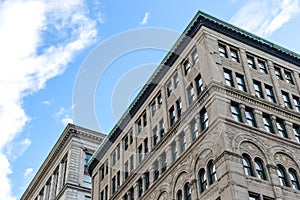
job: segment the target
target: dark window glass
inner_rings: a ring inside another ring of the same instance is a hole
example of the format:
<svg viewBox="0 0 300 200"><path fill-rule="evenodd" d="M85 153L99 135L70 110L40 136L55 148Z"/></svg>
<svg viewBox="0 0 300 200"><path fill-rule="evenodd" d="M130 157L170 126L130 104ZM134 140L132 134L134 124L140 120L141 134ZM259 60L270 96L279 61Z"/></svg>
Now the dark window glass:
<svg viewBox="0 0 300 200"><path fill-rule="evenodd" d="M147 154L148 152L148 138L145 138L144 141L144 153Z"/></svg>
<svg viewBox="0 0 300 200"><path fill-rule="evenodd" d="M200 121L201 131L202 131L208 127L209 120L208 118L208 114L205 108L203 108L200 112Z"/></svg>
<svg viewBox="0 0 300 200"><path fill-rule="evenodd" d="M174 106L172 106L169 110L169 116L170 122L170 126L173 126L175 123L175 113Z"/></svg>
<svg viewBox="0 0 300 200"><path fill-rule="evenodd" d="M162 153L161 156L161 167L162 165L161 172L164 173L165 172L167 168L167 164L166 153Z"/></svg>
<svg viewBox="0 0 300 200"><path fill-rule="evenodd" d="M232 103L231 106L231 110L233 119L238 122L242 122L242 118L240 110L238 104L234 103Z"/></svg>
<svg viewBox="0 0 300 200"><path fill-rule="evenodd" d="M187 88L187 95L188 99L188 103L190 106L195 99L195 96L193 86L191 83Z"/></svg>
<svg viewBox="0 0 300 200"><path fill-rule="evenodd" d="M261 98L265 98L264 97L262 90L261 83L257 81L253 80L254 88L255 92L257 97Z"/></svg>
<svg viewBox="0 0 300 200"><path fill-rule="evenodd" d="M258 65L260 72L267 74L268 73L267 70L265 62L266 61L258 60Z"/></svg>
<svg viewBox="0 0 300 200"><path fill-rule="evenodd" d="M257 127L256 123L255 116L252 109L246 107L245 111L246 121L248 125L255 127Z"/></svg>
<svg viewBox="0 0 300 200"><path fill-rule="evenodd" d="M196 64L198 62L199 56L196 48L192 53L192 56L193 64Z"/></svg>
<svg viewBox="0 0 300 200"><path fill-rule="evenodd" d="M293 131L297 141L300 143L300 126L298 125L293 125Z"/></svg>
<svg viewBox="0 0 300 200"><path fill-rule="evenodd" d="M263 114L263 120L264 126L267 132L271 133L275 133L271 118L269 115L265 114Z"/></svg>
<svg viewBox="0 0 300 200"><path fill-rule="evenodd" d="M284 102L286 108L291 109L292 109L291 100L290 102L289 94L285 92L282 91L282 95Z"/></svg>
<svg viewBox="0 0 300 200"><path fill-rule="evenodd" d="M161 139L163 137L165 132L164 125L164 121L162 118L159 122L160 135ZM175 117L175 112L174 115Z"/></svg>
<svg viewBox="0 0 300 200"><path fill-rule="evenodd" d="M255 60L254 62L254 57L248 55L247 58L247 62L249 67L253 69L256 69Z"/></svg>
<svg viewBox="0 0 300 200"><path fill-rule="evenodd" d="M244 171L245 175L252 176L253 176L253 173L251 161L248 155L244 154L243 155L242 161L243 163Z"/></svg>
<svg viewBox="0 0 300 200"><path fill-rule="evenodd" d="M244 76L240 74L236 73L236 77L237 83L238 88L240 91L247 92L246 85L245 86Z"/></svg>
<svg viewBox="0 0 300 200"><path fill-rule="evenodd" d="M157 143L158 141L158 137L157 128L155 125L155 128L153 130L153 145L154 147Z"/></svg>
<svg viewBox="0 0 300 200"><path fill-rule="evenodd" d="M281 69L277 67L274 67L276 78L279 80L283 80L283 75L282 77Z"/></svg>
<svg viewBox="0 0 300 200"><path fill-rule="evenodd" d="M182 192L182 190L180 190L177 192L176 199L177 200L182 200L182 195L183 197Z"/></svg>
<svg viewBox="0 0 300 200"><path fill-rule="evenodd" d="M297 112L300 112L300 101L299 97L293 96L293 101Z"/></svg>
<svg viewBox="0 0 300 200"><path fill-rule="evenodd" d="M158 108L160 108L162 104L162 97L160 93L157 97Z"/></svg>
<svg viewBox="0 0 300 200"><path fill-rule="evenodd" d="M239 60L238 51L236 49L230 48L230 53L232 61L239 62Z"/></svg>
<svg viewBox="0 0 300 200"><path fill-rule="evenodd" d="M281 185L284 186L289 186L288 183L287 175L284 167L280 165L277 165L278 169L277 170L278 177Z"/></svg>
<svg viewBox="0 0 300 200"><path fill-rule="evenodd" d="M142 122L140 118L137 123L137 129L138 135L142 130Z"/></svg>
<svg viewBox="0 0 300 200"><path fill-rule="evenodd" d="M228 56L227 55L226 46L221 44L219 44L219 54L222 58L223 57L227 58Z"/></svg>
<svg viewBox="0 0 300 200"><path fill-rule="evenodd" d="M256 158L254 159L255 165L255 167L258 178L262 180L266 180L266 177L264 168L262 160L258 158Z"/></svg>
<svg viewBox="0 0 300 200"><path fill-rule="evenodd" d="M210 185L214 183L217 179L215 166L212 160L210 161L209 162L207 167L208 171L209 183Z"/></svg>
<svg viewBox="0 0 300 200"><path fill-rule="evenodd" d="M157 102L153 101L150 106L151 108L151 112L152 116L154 116L156 111L156 103Z"/></svg>
<svg viewBox="0 0 300 200"><path fill-rule="evenodd" d="M187 200L191 200L191 190L189 186L189 183L186 183L184 187L184 194L185 198L183 199Z"/></svg>
<svg viewBox="0 0 300 200"><path fill-rule="evenodd" d="M203 84L202 79L200 73L195 79L197 94L198 96L203 90Z"/></svg>
<svg viewBox="0 0 300 200"><path fill-rule="evenodd" d="M187 61L186 61L183 63L184 73L186 76L190 71L191 70L190 63Z"/></svg>
<svg viewBox="0 0 300 200"><path fill-rule="evenodd" d="M148 190L150 185L150 181L149 172L145 172L144 175L145 186L145 190Z"/></svg>
<svg viewBox="0 0 300 200"><path fill-rule="evenodd" d="M278 132L281 137L288 138L288 136L284 122L284 121L280 119L276 119L276 123L278 131Z"/></svg>
<svg viewBox="0 0 300 200"><path fill-rule="evenodd" d="M199 178L200 190L201 193L205 191L207 187L207 181L206 176L205 169L202 168L199 172L199 176L198 174Z"/></svg>
<svg viewBox="0 0 300 200"><path fill-rule="evenodd" d="M276 103L276 101L274 93L272 87L268 85L265 85L265 89L267 97L267 99L269 102Z"/></svg>
<svg viewBox="0 0 300 200"><path fill-rule="evenodd" d="M141 144L138 148L138 162L140 163L142 160L143 155L142 152L142 146Z"/></svg>
<svg viewBox="0 0 300 200"><path fill-rule="evenodd" d="M134 188L131 188L130 191L130 200L134 200Z"/></svg>
<svg viewBox="0 0 300 200"><path fill-rule="evenodd" d="M171 95L172 91L172 87L171 80L167 85L167 89L166 87L167 93L167 97L169 97Z"/></svg>
<svg viewBox="0 0 300 200"><path fill-rule="evenodd" d="M287 71L283 71L285 72L285 76L286 82L290 84L294 84L293 78L291 72Z"/></svg>
<svg viewBox="0 0 300 200"><path fill-rule="evenodd" d="M129 174L128 162L129 161L125 162L125 169L124 176L125 180L128 178Z"/></svg>
<svg viewBox="0 0 300 200"><path fill-rule="evenodd" d="M176 102L177 115L179 119L180 118L182 114L182 105L180 97Z"/></svg>
<svg viewBox="0 0 300 200"><path fill-rule="evenodd" d="M174 88L178 88L177 87L179 83L179 80L178 73L175 73L173 77L174 84Z"/></svg>
<svg viewBox="0 0 300 200"><path fill-rule="evenodd" d="M143 192L143 181L141 177L138 181L138 197L140 198L142 196Z"/></svg>
<svg viewBox="0 0 300 200"><path fill-rule="evenodd" d="M158 161L155 161L154 164L154 181L158 179L159 177L159 172L158 165Z"/></svg>
<svg viewBox="0 0 300 200"><path fill-rule="evenodd" d="M291 181L291 185L293 189L300 190L300 187L297 174L295 170L293 169L289 169L289 176Z"/></svg>
<svg viewBox="0 0 300 200"><path fill-rule="evenodd" d="M128 148L128 139L127 135L124 139L124 150L126 151Z"/></svg>
<svg viewBox="0 0 300 200"><path fill-rule="evenodd" d="M229 86L234 87L234 84L232 76L232 72L230 70L226 69L224 69L225 84Z"/></svg>

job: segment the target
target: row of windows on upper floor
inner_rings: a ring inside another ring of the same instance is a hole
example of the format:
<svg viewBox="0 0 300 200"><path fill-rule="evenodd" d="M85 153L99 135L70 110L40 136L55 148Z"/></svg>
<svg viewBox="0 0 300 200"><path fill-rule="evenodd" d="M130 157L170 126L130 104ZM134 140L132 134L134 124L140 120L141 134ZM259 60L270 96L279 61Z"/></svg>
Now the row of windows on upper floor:
<svg viewBox="0 0 300 200"><path fill-rule="evenodd" d="M208 126L209 121L208 120L208 115L206 109L202 108L198 115L195 116L195 119L192 119L189 124L189 128L190 132L188 137L190 138L191 142L195 141L198 137L201 130L202 133ZM170 145L171 155L171 163L175 161L178 157L180 155L185 151L186 147L186 134L182 131L177 137ZM156 180L158 179L160 175L166 171L168 163L167 162L166 152L164 152L159 156L159 160L156 160L153 165L154 170L153 175L153 179ZM134 157L132 154L129 158L129 160L124 162L124 176L125 182L131 174L133 174L134 168ZM142 150L143 148L142 143L138 148L137 163L141 163L146 156L148 152L148 138L145 138L143 143L144 147L144 154ZM116 175L112 179L112 190L112 195L120 185L120 171L118 171ZM100 181L104 179L105 174L108 175L108 163L107 161L100 167L101 177ZM103 196L103 200L107 196L106 191L108 186L104 186L106 187L101 191L100 196ZM153 136L153 142L157 141L156 140L156 134L154 129ZM200 127L200 129L197 128Z"/></svg>
<svg viewBox="0 0 300 200"><path fill-rule="evenodd" d="M242 156L242 161L245 175L248 176L256 177L261 180L268 180L267 171L265 170L265 166L261 158L257 157L253 159L247 154L244 153ZM280 185L288 187L291 187L296 190L300 190L299 175L295 169L291 168L289 168L287 172L285 167L279 164L277 166L277 173L279 180Z"/></svg>
<svg viewBox="0 0 300 200"><path fill-rule="evenodd" d="M267 84L263 84L257 80L253 80L253 87L255 91L255 95L260 98L262 99L266 99L270 102L273 103L277 103L274 91L273 92L273 87ZM244 78L244 75L237 73L233 73L231 70L224 68L224 72L225 84L228 86L235 87L235 83L234 78L235 75L237 87L240 91L247 92L247 89ZM299 97L295 95L291 95L291 98L289 93L285 91L281 91L282 98L286 108L295 110L300 113L300 99ZM292 97L293 101L290 100Z"/></svg>
<svg viewBox="0 0 300 200"><path fill-rule="evenodd" d="M220 56L225 58L229 58L233 61L238 62L240 62L240 56L238 48L228 45L224 43L219 43L219 54ZM248 67L252 69L259 69L259 71L265 74L269 74L266 66L266 60L257 56L255 56L249 53L246 53ZM275 65L274 68L275 74L277 79L283 81L285 81L290 84L294 85L294 79L291 71L278 65ZM230 51L230 54L226 53Z"/></svg>
<svg viewBox="0 0 300 200"><path fill-rule="evenodd" d="M235 121L248 124L248 125L253 127L257 127L257 123L255 114L254 113L254 109L253 109L249 107L244 107L243 105L233 102L231 104L231 110L232 116ZM284 120L277 117L272 116L266 113L262 113L262 119L264 127L266 131L273 134L278 133L281 137L286 138L290 138L287 130L285 121ZM299 144L300 142L300 126L296 124L293 124L293 131L295 138L296 139Z"/></svg>

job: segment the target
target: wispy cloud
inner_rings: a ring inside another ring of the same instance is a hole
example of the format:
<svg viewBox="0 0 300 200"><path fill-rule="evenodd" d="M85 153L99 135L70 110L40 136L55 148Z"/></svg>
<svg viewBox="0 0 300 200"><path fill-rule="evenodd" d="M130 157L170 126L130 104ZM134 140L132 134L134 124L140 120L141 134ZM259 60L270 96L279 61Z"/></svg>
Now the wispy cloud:
<svg viewBox="0 0 300 200"><path fill-rule="evenodd" d="M30 174L31 176L32 171L33 173L33 168L27 168L24 173L23 178L27 178Z"/></svg>
<svg viewBox="0 0 300 200"><path fill-rule="evenodd" d="M300 10L299 0L253 0L244 6L231 18L230 22L249 31L259 35L263 37L267 37L271 35L283 25L293 18L295 15L299 14Z"/></svg>
<svg viewBox="0 0 300 200"><path fill-rule="evenodd" d="M144 15L144 17L140 23L140 25L144 25L148 23L149 16L149 12L146 12Z"/></svg>
<svg viewBox="0 0 300 200"><path fill-rule="evenodd" d="M0 133L6 133L1 135L0 142L0 182L1 186L0 199L12 200L16 199L11 190L10 180L8 176L12 172L9 157L9 152L3 150L7 150L9 145L17 145L18 143L12 142L23 129L30 119L26 114L22 106L23 98L45 87L46 82L57 75L62 74L76 53L90 45L96 40L97 34L96 26L100 19L93 19L89 16L89 12L83 0L67 0L63 1L57 0L48 1L44 0L39 1L29 0L11 0L9 1L0 1L0 55L2 55L0 61L0 91L2 95L0 99ZM25 150L30 144L30 140L26 139L22 144ZM51 38L51 43L45 39Z"/></svg>
<svg viewBox="0 0 300 200"><path fill-rule="evenodd" d="M72 112L75 106L76 105L72 105L69 109L63 108L64 107L60 108L60 109L56 114L55 112L55 117L61 120L62 124L67 125L69 123L73 123L73 118L72 120L71 114L74 112Z"/></svg>

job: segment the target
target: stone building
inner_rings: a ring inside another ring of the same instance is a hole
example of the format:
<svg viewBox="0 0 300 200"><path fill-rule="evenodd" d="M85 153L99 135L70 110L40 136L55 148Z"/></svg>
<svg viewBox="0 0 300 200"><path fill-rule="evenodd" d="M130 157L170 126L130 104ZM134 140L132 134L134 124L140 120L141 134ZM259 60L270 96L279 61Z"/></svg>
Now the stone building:
<svg viewBox="0 0 300 200"><path fill-rule="evenodd" d="M103 134L80 127L72 124L68 124L42 165L29 185L20 200L86 200L91 199L91 179L87 170L87 162L96 149L98 147L105 137Z"/></svg>
<svg viewBox="0 0 300 200"><path fill-rule="evenodd" d="M147 199L154 200L221 200L270 200L274 199L295 200L300 199L299 181L300 175L300 55L199 11L193 19L128 109L93 155L88 164L88 168L92 178L92 200L120 199L125 200Z"/></svg>

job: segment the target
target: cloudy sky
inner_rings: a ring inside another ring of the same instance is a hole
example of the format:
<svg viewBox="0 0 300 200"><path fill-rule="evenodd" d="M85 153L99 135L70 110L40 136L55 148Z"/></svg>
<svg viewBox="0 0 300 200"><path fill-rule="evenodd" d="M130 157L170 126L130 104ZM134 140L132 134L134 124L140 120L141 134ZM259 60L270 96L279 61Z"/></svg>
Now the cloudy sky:
<svg viewBox="0 0 300 200"><path fill-rule="evenodd" d="M58 138L67 123L72 122L76 123L73 113L76 106L73 101L74 84L81 67L93 50L100 44L115 36L130 30L152 27L156 27L181 33L197 11L201 10L221 19L234 24L280 45L299 53L300 11L299 0L226 0L221 2L217 0L191 0L183 1L175 0L153 1L81 0L0 0L0 121L0 200L10 200L19 199L24 190ZM123 112L122 108L116 112L112 110L112 100L113 92L120 79L132 70L143 66L143 76L148 77L166 53L163 49L148 50L121 55L118 59L113 60L110 68L106 70L107 76L101 79L93 97L81 97L95 99L95 113L102 132L106 133L110 131L119 116ZM146 78L140 78L141 82L135 83L135 88L124 102L127 104L134 96ZM128 42L134 42L136 38L131 38ZM84 121L78 124L85 126Z"/></svg>

